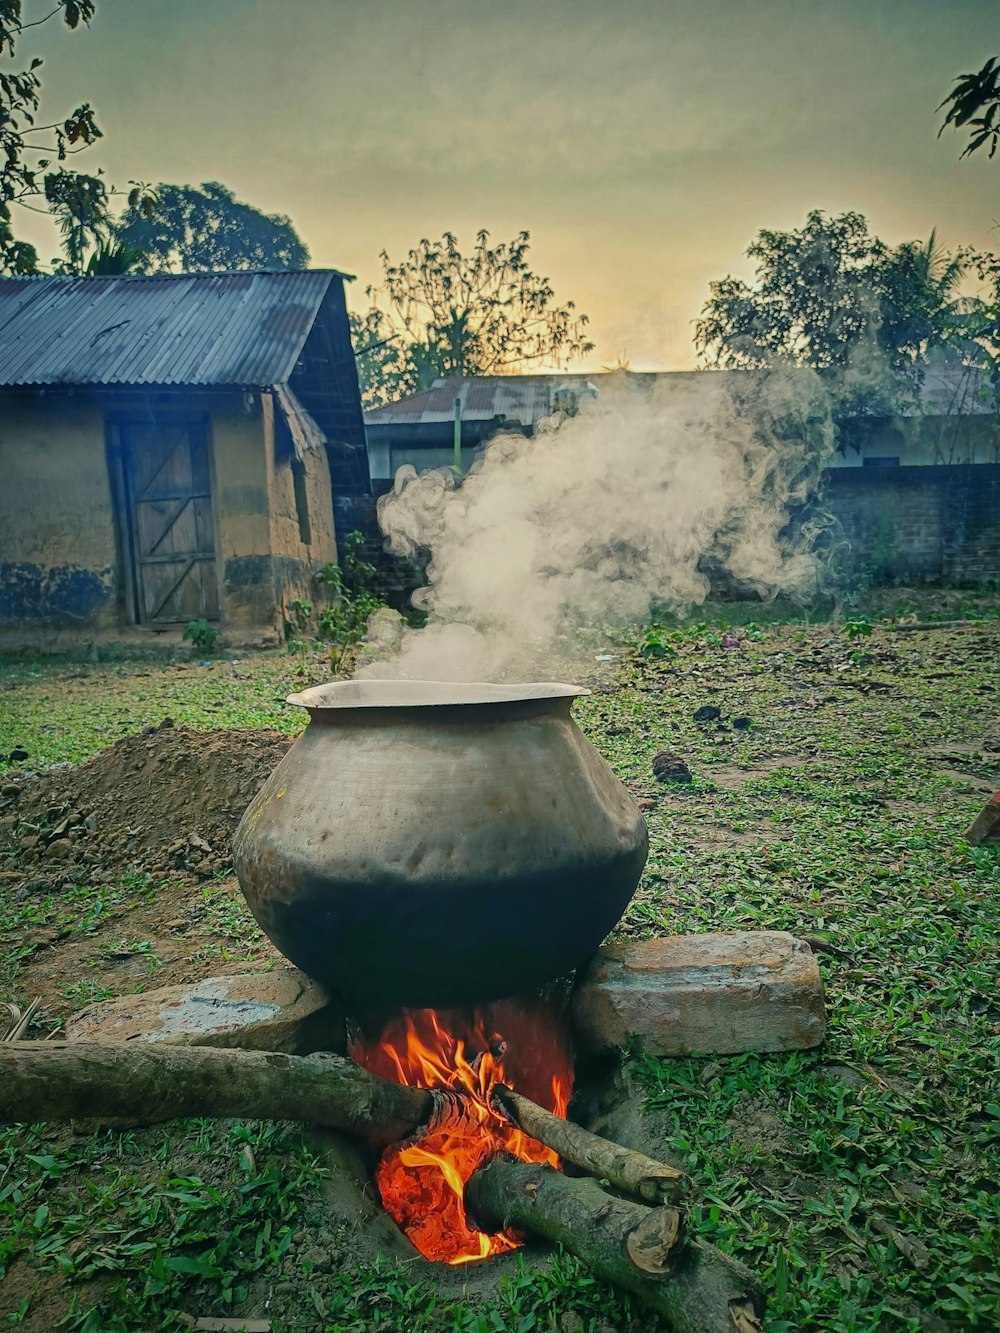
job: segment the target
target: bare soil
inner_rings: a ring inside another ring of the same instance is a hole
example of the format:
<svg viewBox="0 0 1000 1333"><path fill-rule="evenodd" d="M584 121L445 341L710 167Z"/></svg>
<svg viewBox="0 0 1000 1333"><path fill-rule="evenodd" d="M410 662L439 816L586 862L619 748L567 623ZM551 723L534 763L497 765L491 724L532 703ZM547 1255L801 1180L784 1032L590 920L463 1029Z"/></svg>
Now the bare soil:
<svg viewBox="0 0 1000 1333"><path fill-rule="evenodd" d="M22 927L13 943L22 951L19 990L42 997L44 1018L52 1025L87 999L266 966L277 955L252 922L232 873L231 837L250 799L292 743L292 738L270 730L197 731L166 721L103 750L85 764L6 782L0 790L0 889L20 907Z"/></svg>

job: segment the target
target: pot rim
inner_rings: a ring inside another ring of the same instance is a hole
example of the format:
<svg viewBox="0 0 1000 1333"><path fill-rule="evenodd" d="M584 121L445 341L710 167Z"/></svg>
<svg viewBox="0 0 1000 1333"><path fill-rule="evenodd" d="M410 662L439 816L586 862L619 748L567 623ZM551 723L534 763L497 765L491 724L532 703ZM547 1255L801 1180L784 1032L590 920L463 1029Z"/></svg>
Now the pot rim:
<svg viewBox="0 0 1000 1333"><path fill-rule="evenodd" d="M328 683L286 696L288 703L314 711L403 708L453 708L467 705L476 706L588 696L592 691L584 687L556 682L539 682L512 684L396 679L362 679Z"/></svg>

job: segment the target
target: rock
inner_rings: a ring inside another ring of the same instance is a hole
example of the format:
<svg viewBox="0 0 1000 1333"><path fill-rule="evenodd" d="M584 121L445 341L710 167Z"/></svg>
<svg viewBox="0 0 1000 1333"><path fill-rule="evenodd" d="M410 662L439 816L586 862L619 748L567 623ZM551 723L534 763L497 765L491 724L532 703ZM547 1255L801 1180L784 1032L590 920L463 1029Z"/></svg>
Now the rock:
<svg viewBox="0 0 1000 1333"><path fill-rule="evenodd" d="M699 723L717 721L721 718L721 709L715 706L706 705L699 708L693 715L693 720Z"/></svg>
<svg viewBox="0 0 1000 1333"><path fill-rule="evenodd" d="M304 1054L319 1050L345 1051L343 1010L313 981L295 968L288 967L266 972L207 979L193 984L172 986L88 1006L65 1021L66 1041L116 1041L137 1040L175 1045L198 1045Z"/></svg>
<svg viewBox="0 0 1000 1333"><path fill-rule="evenodd" d="M46 850L46 858L63 859L71 857L75 850L74 844L67 838L61 838L49 844Z"/></svg>
<svg viewBox="0 0 1000 1333"><path fill-rule="evenodd" d="M685 761L668 750L664 750L657 753L652 759L652 769L655 777L662 782L692 783L693 777Z"/></svg>
<svg viewBox="0 0 1000 1333"><path fill-rule="evenodd" d="M749 730L752 724L752 719L748 716L737 716L732 719L731 725L734 731L744 731Z"/></svg>
<svg viewBox="0 0 1000 1333"><path fill-rule="evenodd" d="M823 992L816 958L806 944L785 932L711 933L605 945L579 974L571 1005L574 1030L579 1047L592 1052L621 1048L631 1043L643 1053L656 1057L692 1054L726 1054L804 1049L819 1045L826 1031Z"/></svg>
<svg viewBox="0 0 1000 1333"><path fill-rule="evenodd" d="M16 747L8 753L8 760L12 762L21 762L29 758L28 752L20 747Z"/></svg>
<svg viewBox="0 0 1000 1333"><path fill-rule="evenodd" d="M18 783L5 783L0 789L0 795L6 798L16 798L20 796L22 788Z"/></svg>

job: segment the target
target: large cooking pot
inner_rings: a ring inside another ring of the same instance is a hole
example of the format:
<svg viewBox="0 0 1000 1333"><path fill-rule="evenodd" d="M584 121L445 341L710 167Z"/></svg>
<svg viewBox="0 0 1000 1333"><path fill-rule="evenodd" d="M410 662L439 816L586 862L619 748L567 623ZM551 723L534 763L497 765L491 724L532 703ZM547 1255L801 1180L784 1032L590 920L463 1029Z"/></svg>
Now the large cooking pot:
<svg viewBox="0 0 1000 1333"><path fill-rule="evenodd" d="M323 685L288 698L309 711L309 725L250 804L235 835L234 858L241 887L260 926L289 960L338 992L355 1012L383 1006L434 1007L469 1004L526 992L581 965L618 921L638 884L647 853L647 831L637 805L569 716L573 698L588 691L561 684L502 685L421 681L360 680Z"/></svg>

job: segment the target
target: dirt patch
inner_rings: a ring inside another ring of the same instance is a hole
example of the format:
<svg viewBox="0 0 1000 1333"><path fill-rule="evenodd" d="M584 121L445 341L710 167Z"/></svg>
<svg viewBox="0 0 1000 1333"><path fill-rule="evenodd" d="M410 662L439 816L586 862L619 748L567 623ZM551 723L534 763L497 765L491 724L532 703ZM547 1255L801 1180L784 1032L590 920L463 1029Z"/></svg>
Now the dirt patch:
<svg viewBox="0 0 1000 1333"><path fill-rule="evenodd" d="M789 1131L771 1102L765 1097L756 1097L743 1094L740 1098L726 1124L729 1129L732 1144L751 1153L758 1149L768 1156L777 1156L788 1147Z"/></svg>
<svg viewBox="0 0 1000 1333"><path fill-rule="evenodd" d="M95 883L110 882L126 871L157 873L183 870L205 879L231 867L229 841L250 799L293 741L276 731L237 730L202 732L176 726L168 719L156 727L122 740L79 767L54 770L20 782L7 782L0 790L0 849L6 880L37 878L53 889L85 877Z"/></svg>
<svg viewBox="0 0 1000 1333"><path fill-rule="evenodd" d="M703 774L719 788L725 790L737 790L752 780L763 777L780 770L799 768L809 765L815 767L815 760L805 755L792 755L758 760L752 768L743 768L732 765L723 765L715 764L705 767Z"/></svg>
<svg viewBox="0 0 1000 1333"><path fill-rule="evenodd" d="M77 767L62 768L0 786L0 992L19 1003L39 995L43 1007L31 1036L45 1036L64 1016L90 1001L267 966L280 957L256 926L231 872L231 837L248 802L292 743L290 737L268 730L196 731L167 722L126 738Z"/></svg>

